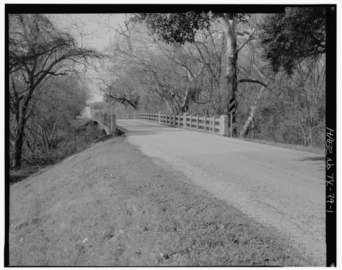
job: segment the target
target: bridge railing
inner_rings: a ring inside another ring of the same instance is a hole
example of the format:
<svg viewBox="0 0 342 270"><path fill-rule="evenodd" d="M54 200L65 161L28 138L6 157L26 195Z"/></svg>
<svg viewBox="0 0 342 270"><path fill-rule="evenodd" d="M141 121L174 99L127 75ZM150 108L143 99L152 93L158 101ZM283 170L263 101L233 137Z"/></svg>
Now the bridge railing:
<svg viewBox="0 0 342 270"><path fill-rule="evenodd" d="M169 125L183 127L183 128L198 129L207 132L219 134L223 136L228 136L228 115L214 116L210 117L206 116L191 115L186 113L182 114L167 114L159 112L160 113L137 113L124 115L119 117L118 119L137 119L146 120Z"/></svg>
<svg viewBox="0 0 342 270"><path fill-rule="evenodd" d="M104 129L108 135L111 134L115 134L116 130L116 118L115 114L111 113L107 113L102 111L103 110L97 110L91 109L90 111L92 119L99 123L99 128Z"/></svg>

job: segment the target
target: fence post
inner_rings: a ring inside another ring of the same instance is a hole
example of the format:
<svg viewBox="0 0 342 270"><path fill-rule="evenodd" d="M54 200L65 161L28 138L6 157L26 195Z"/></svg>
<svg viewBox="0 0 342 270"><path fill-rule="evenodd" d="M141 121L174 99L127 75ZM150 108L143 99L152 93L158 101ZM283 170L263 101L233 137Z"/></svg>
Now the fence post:
<svg viewBox="0 0 342 270"><path fill-rule="evenodd" d="M205 114L204 119L204 130L206 133L207 129L206 131L207 118Z"/></svg>
<svg viewBox="0 0 342 270"><path fill-rule="evenodd" d="M197 129L200 129L199 124L199 115L197 115Z"/></svg>
<svg viewBox="0 0 342 270"><path fill-rule="evenodd" d="M158 122L161 123L161 112L158 112Z"/></svg>
<svg viewBox="0 0 342 270"><path fill-rule="evenodd" d="M187 126L187 113L184 113L183 116L184 117L183 122L183 127L186 128Z"/></svg>
<svg viewBox="0 0 342 270"><path fill-rule="evenodd" d="M224 136L228 136L228 115L221 115L220 118L220 135Z"/></svg>
<svg viewBox="0 0 342 270"><path fill-rule="evenodd" d="M191 129L192 127L192 114L190 114L190 122L189 125Z"/></svg>
<svg viewBox="0 0 342 270"><path fill-rule="evenodd" d="M213 123L212 121L212 131L215 132L215 116L213 116L212 119Z"/></svg>

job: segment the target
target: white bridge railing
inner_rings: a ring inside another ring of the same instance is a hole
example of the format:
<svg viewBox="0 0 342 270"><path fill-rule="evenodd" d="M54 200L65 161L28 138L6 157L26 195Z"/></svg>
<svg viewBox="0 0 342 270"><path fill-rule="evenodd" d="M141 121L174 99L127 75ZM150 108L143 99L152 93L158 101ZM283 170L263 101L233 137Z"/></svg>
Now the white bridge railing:
<svg viewBox="0 0 342 270"><path fill-rule="evenodd" d="M104 112L101 110L96 110L90 109L90 114L92 119L96 121L99 125L99 126L100 129L104 129L107 135L114 134L115 136L116 130L116 118L115 114L106 112Z"/></svg>
<svg viewBox="0 0 342 270"><path fill-rule="evenodd" d="M206 132L215 133L219 134L223 136L228 136L228 116L226 115L208 117L206 116L194 116L186 113L177 115L173 114L165 114L160 112L158 113L138 113L130 114L123 116L117 118L120 119L138 119L152 121L162 124L164 124L186 128L194 129L198 129Z"/></svg>

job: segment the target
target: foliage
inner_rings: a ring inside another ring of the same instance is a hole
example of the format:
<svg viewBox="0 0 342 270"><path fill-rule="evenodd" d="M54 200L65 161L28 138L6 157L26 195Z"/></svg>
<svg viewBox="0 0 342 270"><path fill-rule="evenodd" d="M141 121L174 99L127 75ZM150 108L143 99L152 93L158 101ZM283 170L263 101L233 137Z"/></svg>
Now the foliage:
<svg viewBox="0 0 342 270"><path fill-rule="evenodd" d="M280 72L275 75L274 80L269 86L271 89L260 102L253 124L249 129L248 136L261 139L283 143L287 143L324 148L325 104L325 70L324 57L314 61L306 60L295 67L293 75L289 76L285 71ZM252 89L248 89L242 93L240 98L241 102L239 115L242 119L237 122L242 122L247 115L250 104L253 104L253 97L255 96Z"/></svg>
<svg viewBox="0 0 342 270"><path fill-rule="evenodd" d="M135 76L127 70L127 71L123 73L120 77L113 79L110 83L105 86L104 93L104 101L115 105L117 103L124 105L125 107L129 106L136 110L138 109L140 96L141 94L139 83L139 78L136 73Z"/></svg>
<svg viewBox="0 0 342 270"><path fill-rule="evenodd" d="M265 49L265 57L270 61L274 71L278 71L280 67L284 68L288 74L292 74L296 64L305 59L317 57L325 53L326 49L326 27L325 8L321 7L297 7L295 8L286 8L284 13L265 16L264 20L260 25L261 32L260 39Z"/></svg>
<svg viewBox="0 0 342 270"><path fill-rule="evenodd" d="M40 148L47 149L55 148L60 138L59 132L69 132L71 123L82 110L85 106L88 95L87 89L82 86L76 77L72 76L64 76L63 79L60 77L50 79L45 85L43 93L35 100L36 104L28 121L25 132L25 143L24 147L28 147L31 153L33 153Z"/></svg>
<svg viewBox="0 0 342 270"><path fill-rule="evenodd" d="M186 13L148 13L138 14L132 19L135 21L144 21L153 34L155 34L163 41L170 43L177 43L182 45L187 42L194 42L196 32L201 29L208 29L210 26L210 14L206 13L198 13L191 11Z"/></svg>
<svg viewBox="0 0 342 270"><path fill-rule="evenodd" d="M20 170L16 169L10 171L10 183L13 183L19 181L28 177L33 173L37 172L40 169L57 163L69 156L78 152L82 151L91 145L95 141L99 138L103 136L103 131L99 130L96 125L91 122L86 125L79 128L71 128L61 136L59 138L56 145L53 148L46 150L43 148L37 148L35 152L32 153L24 152L23 165Z"/></svg>
<svg viewBox="0 0 342 270"><path fill-rule="evenodd" d="M225 20L231 20L234 18L239 22L246 23L251 14L239 13L222 13L200 12L189 11L185 13L143 13L137 14L131 18L131 21L136 22L140 22L144 21L151 33L156 35L160 40L170 44L176 44L183 45L187 42L191 43L195 42L195 36L198 31L209 30L215 20L215 19L222 18Z"/></svg>

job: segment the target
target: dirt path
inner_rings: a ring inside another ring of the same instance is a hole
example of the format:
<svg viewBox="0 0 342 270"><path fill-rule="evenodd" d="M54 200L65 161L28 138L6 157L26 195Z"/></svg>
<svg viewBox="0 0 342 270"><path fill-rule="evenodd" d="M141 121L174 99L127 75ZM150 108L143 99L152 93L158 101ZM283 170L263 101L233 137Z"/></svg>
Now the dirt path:
<svg viewBox="0 0 342 270"><path fill-rule="evenodd" d="M168 166L182 172L195 183L212 193L216 197L223 200L239 209L250 217L267 226L272 226L287 237L293 246L300 250L303 255L310 259L315 266L325 266L326 253L325 230L325 177L324 156L310 153L244 141L188 130L163 126L150 122L139 120L118 120L118 125L127 131L128 139L131 143L139 147L143 153L151 157L163 160Z"/></svg>
<svg viewBox="0 0 342 270"><path fill-rule="evenodd" d="M144 266L251 265L310 265L311 263L298 255L297 251L290 248L285 238L281 238L276 232L259 224L223 201L217 199L193 184L184 175L155 164L151 159L145 156L123 138L115 138L94 145L85 151L70 157L46 172L10 186L10 266L79 266L83 265L100 266Z"/></svg>

